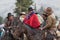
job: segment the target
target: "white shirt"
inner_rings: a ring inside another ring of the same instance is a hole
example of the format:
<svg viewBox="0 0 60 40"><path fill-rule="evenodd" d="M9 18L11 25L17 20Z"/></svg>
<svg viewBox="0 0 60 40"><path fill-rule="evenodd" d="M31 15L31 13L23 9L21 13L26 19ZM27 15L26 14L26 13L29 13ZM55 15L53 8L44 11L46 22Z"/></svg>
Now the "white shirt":
<svg viewBox="0 0 60 40"><path fill-rule="evenodd" d="M20 16L20 21L23 22L24 20L24 18Z"/></svg>
<svg viewBox="0 0 60 40"><path fill-rule="evenodd" d="M2 24L1 23L0 28L3 28L5 24Z"/></svg>
<svg viewBox="0 0 60 40"><path fill-rule="evenodd" d="M44 21L42 17L42 15L41 17L38 13L37 15L40 23L42 24Z"/></svg>

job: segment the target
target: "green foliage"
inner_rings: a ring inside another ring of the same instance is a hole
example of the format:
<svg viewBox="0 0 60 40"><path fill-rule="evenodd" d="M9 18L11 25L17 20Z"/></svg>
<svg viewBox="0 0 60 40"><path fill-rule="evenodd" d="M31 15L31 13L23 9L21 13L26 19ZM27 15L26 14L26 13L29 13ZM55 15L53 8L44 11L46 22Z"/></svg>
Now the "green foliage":
<svg viewBox="0 0 60 40"><path fill-rule="evenodd" d="M15 13L19 13L23 11L25 11L26 12L28 8L33 2L32 0L17 0L16 7L18 8L15 9Z"/></svg>
<svg viewBox="0 0 60 40"><path fill-rule="evenodd" d="M0 24L2 24L3 23L3 19L0 15Z"/></svg>

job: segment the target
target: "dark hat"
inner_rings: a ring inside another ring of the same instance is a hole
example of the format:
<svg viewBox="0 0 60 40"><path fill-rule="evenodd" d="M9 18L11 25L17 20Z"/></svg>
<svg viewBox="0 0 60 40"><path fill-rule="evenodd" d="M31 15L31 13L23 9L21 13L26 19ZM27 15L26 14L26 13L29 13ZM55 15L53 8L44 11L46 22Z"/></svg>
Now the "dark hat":
<svg viewBox="0 0 60 40"><path fill-rule="evenodd" d="M49 7L44 11L47 13L53 13L53 11L51 7Z"/></svg>
<svg viewBox="0 0 60 40"><path fill-rule="evenodd" d="M41 14L46 17L47 17L47 14L45 13Z"/></svg>
<svg viewBox="0 0 60 40"><path fill-rule="evenodd" d="M33 8L31 7L28 8L29 11L33 11Z"/></svg>
<svg viewBox="0 0 60 40"><path fill-rule="evenodd" d="M9 13L7 14L7 18L8 18L13 14Z"/></svg>
<svg viewBox="0 0 60 40"><path fill-rule="evenodd" d="M39 14L37 12L34 14Z"/></svg>

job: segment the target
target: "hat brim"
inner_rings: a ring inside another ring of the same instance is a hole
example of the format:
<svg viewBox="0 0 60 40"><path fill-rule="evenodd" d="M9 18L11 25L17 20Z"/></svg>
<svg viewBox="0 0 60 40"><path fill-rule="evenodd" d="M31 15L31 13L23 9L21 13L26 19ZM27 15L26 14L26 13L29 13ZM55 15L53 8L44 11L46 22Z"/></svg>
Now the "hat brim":
<svg viewBox="0 0 60 40"><path fill-rule="evenodd" d="M47 11L47 9L45 12L46 14L51 13L53 13L52 9L51 11Z"/></svg>
<svg viewBox="0 0 60 40"><path fill-rule="evenodd" d="M8 18L13 15L9 15L9 16L6 17Z"/></svg>
<svg viewBox="0 0 60 40"><path fill-rule="evenodd" d="M19 14L22 15L27 15L25 14Z"/></svg>

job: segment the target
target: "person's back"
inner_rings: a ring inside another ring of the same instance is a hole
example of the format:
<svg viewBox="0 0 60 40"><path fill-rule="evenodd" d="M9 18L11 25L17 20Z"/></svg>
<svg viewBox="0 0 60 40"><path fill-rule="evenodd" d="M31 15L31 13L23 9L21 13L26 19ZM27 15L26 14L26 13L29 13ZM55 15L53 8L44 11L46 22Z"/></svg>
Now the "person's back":
<svg viewBox="0 0 60 40"><path fill-rule="evenodd" d="M48 20L49 18L51 22L51 26L50 29L52 30L56 29L56 20L57 19L53 18L54 17L50 15L49 17L48 15Z"/></svg>
<svg viewBox="0 0 60 40"><path fill-rule="evenodd" d="M10 25L10 17L13 15L10 13L8 13L5 21L5 27L9 27Z"/></svg>
<svg viewBox="0 0 60 40"><path fill-rule="evenodd" d="M27 9L29 10L28 14L29 13L24 20L24 22L27 26L28 25L33 28L39 28L40 27L40 23L37 16L34 12L32 8Z"/></svg>
<svg viewBox="0 0 60 40"><path fill-rule="evenodd" d="M46 25L40 30L46 29L50 31L49 32L52 34L55 34L56 28L56 18L55 18L53 14L52 16L53 13L52 8L48 7L45 11L45 12L47 15Z"/></svg>
<svg viewBox="0 0 60 40"><path fill-rule="evenodd" d="M36 13L39 21L42 25L43 21L44 21L42 16L37 13Z"/></svg>

